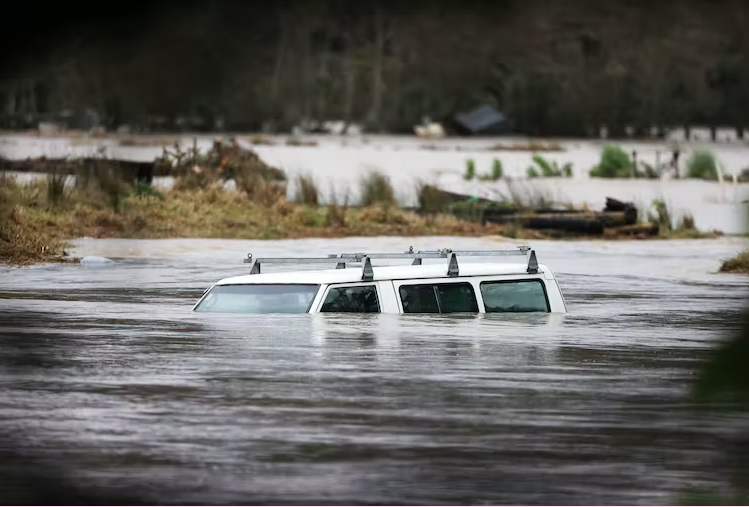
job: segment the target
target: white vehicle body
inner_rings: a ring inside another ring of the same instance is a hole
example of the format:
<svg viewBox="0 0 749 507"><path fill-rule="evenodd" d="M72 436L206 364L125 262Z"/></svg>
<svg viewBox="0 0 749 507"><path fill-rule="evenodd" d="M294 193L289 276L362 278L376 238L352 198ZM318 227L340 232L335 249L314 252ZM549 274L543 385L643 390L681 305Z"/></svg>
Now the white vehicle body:
<svg viewBox="0 0 749 507"><path fill-rule="evenodd" d="M528 247L521 247L517 250L477 252L454 252L450 250L396 254L343 254L321 258L297 258L255 259L250 275L222 279L207 290L192 309L198 311L240 313L317 313L338 312L403 314L410 313L475 313L524 312L566 313L565 301L553 272L545 265L536 263L535 252ZM317 263L337 263L337 269L291 271L260 274L260 263L298 264ZM480 262L457 264L457 257L464 255L474 257L521 255L528 256L528 262L518 263ZM415 259L411 266L372 266L371 259L405 259ZM422 259L449 259L448 264L421 264ZM350 267L350 263L362 263L362 267Z"/></svg>

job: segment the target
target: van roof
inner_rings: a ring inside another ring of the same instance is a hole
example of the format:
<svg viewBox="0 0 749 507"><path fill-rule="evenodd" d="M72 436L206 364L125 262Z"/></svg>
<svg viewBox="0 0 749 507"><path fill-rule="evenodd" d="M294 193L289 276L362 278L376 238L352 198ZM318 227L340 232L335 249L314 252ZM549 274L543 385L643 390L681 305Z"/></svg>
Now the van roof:
<svg viewBox="0 0 749 507"><path fill-rule="evenodd" d="M284 271L239 276L222 279L215 285L253 284L321 284L362 282L362 267L348 267L343 269L306 270ZM443 262L434 264L386 266L373 266L373 281L388 280L438 278L451 279L447 274L447 267ZM506 275L524 275L528 277L553 277L551 272L544 264L538 264L539 275L527 273L527 263L500 263L474 262L476 263L461 263L459 277Z"/></svg>

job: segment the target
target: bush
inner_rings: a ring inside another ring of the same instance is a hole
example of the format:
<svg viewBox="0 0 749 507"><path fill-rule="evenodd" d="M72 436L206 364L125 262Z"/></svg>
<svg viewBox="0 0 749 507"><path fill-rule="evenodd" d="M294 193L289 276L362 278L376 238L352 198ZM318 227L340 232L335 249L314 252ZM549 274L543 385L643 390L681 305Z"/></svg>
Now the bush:
<svg viewBox="0 0 749 507"><path fill-rule="evenodd" d="M706 150L704 151L697 151L693 152L687 161L687 177L690 178L710 180L718 180L718 167L716 159L711 152Z"/></svg>
<svg viewBox="0 0 749 507"><path fill-rule="evenodd" d="M603 149L599 163L590 173L590 177L611 178L632 178L632 163L629 155L625 152L619 146L609 145Z"/></svg>

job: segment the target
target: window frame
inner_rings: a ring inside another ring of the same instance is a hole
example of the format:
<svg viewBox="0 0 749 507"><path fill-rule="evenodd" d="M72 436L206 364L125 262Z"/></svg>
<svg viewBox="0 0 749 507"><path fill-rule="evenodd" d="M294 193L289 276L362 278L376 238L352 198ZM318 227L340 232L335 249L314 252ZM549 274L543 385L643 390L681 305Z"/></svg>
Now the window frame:
<svg viewBox="0 0 749 507"><path fill-rule="evenodd" d="M394 287L396 294L399 307L402 314L413 315L425 314L436 315L445 315L465 313L476 314L481 313L481 303L476 294L476 289L470 279L466 279L443 281L436 280L432 281L419 280L412 283L399 283L397 287ZM475 312L443 312L441 298L439 295L437 286L442 285L467 285L471 290L476 310ZM401 289L405 287L418 287L420 286L431 286L436 300L438 311L437 313L407 312L403 305Z"/></svg>
<svg viewBox="0 0 749 507"><path fill-rule="evenodd" d="M366 282L351 282L332 284L328 284L325 288L320 299L315 313L359 313L357 312L331 312L323 311L323 306L331 290L352 287L366 287L370 286L374 287L378 310L377 312L360 312L363 313L383 313L383 303L379 288L379 284L375 281L370 281Z"/></svg>
<svg viewBox="0 0 749 507"><path fill-rule="evenodd" d="M478 282L479 293L481 294L482 303L484 307L484 312L487 314L516 313L535 313L533 312L488 312L486 309L486 304L484 295L481 289L483 284L504 284L528 282L535 282L541 285L546 305L546 309L545 313L551 313L551 305L546 287L546 283L544 279L533 277L535 278L523 278L499 280L482 280Z"/></svg>

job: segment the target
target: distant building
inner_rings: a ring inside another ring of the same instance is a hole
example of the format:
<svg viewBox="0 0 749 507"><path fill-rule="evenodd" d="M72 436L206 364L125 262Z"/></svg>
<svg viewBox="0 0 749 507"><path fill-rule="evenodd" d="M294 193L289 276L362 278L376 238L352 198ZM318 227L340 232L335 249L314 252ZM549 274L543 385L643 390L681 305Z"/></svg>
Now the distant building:
<svg viewBox="0 0 749 507"><path fill-rule="evenodd" d="M462 135L493 134L507 133L511 128L510 123L506 115L490 105L485 104L473 110L467 112L456 114L452 119L449 125Z"/></svg>

